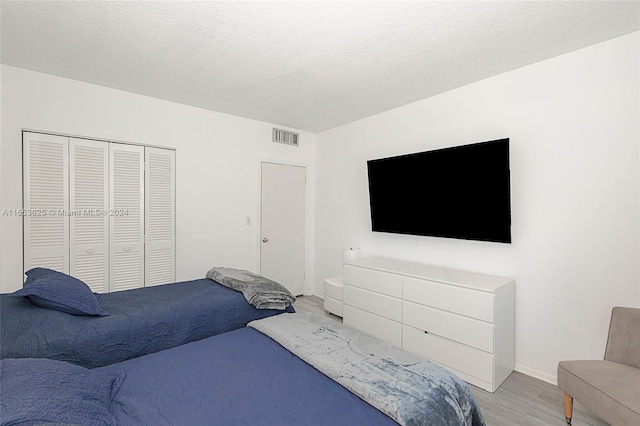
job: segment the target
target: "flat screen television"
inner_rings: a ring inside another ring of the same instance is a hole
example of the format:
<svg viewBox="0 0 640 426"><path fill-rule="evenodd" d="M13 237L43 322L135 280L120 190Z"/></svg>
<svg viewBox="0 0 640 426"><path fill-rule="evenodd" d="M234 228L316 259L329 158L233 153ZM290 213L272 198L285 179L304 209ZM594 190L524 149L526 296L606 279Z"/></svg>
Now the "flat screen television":
<svg viewBox="0 0 640 426"><path fill-rule="evenodd" d="M374 232L405 234L507 243L511 243L511 224L509 138L367 161L372 228Z"/></svg>

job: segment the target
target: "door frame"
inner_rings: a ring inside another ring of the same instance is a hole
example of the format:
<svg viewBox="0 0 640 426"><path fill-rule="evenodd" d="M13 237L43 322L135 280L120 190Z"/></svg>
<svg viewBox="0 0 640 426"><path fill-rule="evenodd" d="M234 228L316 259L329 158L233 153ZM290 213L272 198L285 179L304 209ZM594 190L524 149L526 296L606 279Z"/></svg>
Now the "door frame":
<svg viewBox="0 0 640 426"><path fill-rule="evenodd" d="M305 281L303 287L303 295L309 295L313 294L313 270L312 266L313 232L312 195L311 189L312 183L312 168L310 163L270 158L259 158L257 168L257 203L255 228L256 256L256 271L259 273L261 269L261 244L262 232L261 228L262 200L262 163L269 163L278 165L302 167L306 169L305 204Z"/></svg>

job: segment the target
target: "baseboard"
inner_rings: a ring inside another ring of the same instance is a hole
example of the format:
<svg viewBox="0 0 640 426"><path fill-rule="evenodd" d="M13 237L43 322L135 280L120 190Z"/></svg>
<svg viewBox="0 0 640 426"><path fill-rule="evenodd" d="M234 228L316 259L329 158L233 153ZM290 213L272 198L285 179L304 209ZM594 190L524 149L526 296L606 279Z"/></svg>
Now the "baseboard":
<svg viewBox="0 0 640 426"><path fill-rule="evenodd" d="M324 296L323 294L309 293L304 293L303 292L302 297L306 297L315 296L323 300L324 300Z"/></svg>
<svg viewBox="0 0 640 426"><path fill-rule="evenodd" d="M529 368L525 366L516 363L514 369L519 372L538 379L551 384L555 386L557 385L557 377L534 369Z"/></svg>

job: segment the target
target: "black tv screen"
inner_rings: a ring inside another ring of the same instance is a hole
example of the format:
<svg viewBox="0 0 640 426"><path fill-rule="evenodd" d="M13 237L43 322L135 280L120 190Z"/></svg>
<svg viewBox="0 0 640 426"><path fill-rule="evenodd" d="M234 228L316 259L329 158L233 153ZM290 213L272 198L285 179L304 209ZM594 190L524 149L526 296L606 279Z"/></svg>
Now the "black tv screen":
<svg viewBox="0 0 640 426"><path fill-rule="evenodd" d="M372 231L392 233L511 243L510 171L509 164L509 138L486 142L367 161L372 227Z"/></svg>

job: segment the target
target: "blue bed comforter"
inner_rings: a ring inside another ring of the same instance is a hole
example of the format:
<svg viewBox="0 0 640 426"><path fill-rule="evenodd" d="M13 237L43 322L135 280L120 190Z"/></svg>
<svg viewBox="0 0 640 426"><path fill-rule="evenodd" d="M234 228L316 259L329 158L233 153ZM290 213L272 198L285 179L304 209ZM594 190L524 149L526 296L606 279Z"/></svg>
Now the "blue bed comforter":
<svg viewBox="0 0 640 426"><path fill-rule="evenodd" d="M194 343L94 370L109 373L118 373L125 378L113 401L112 411L118 425L233 425L350 425L398 425L393 420L288 351L270 338L251 328L244 328Z"/></svg>
<svg viewBox="0 0 640 426"><path fill-rule="evenodd" d="M0 358L46 358L65 361L90 368L104 366L170 348L243 327L251 321L284 312L295 312L291 306L284 311L272 310L259 310L247 303L242 294L208 279L190 281L104 294L99 297L100 306L111 314L105 317L76 316L36 306L28 298L4 294L0 294Z"/></svg>

